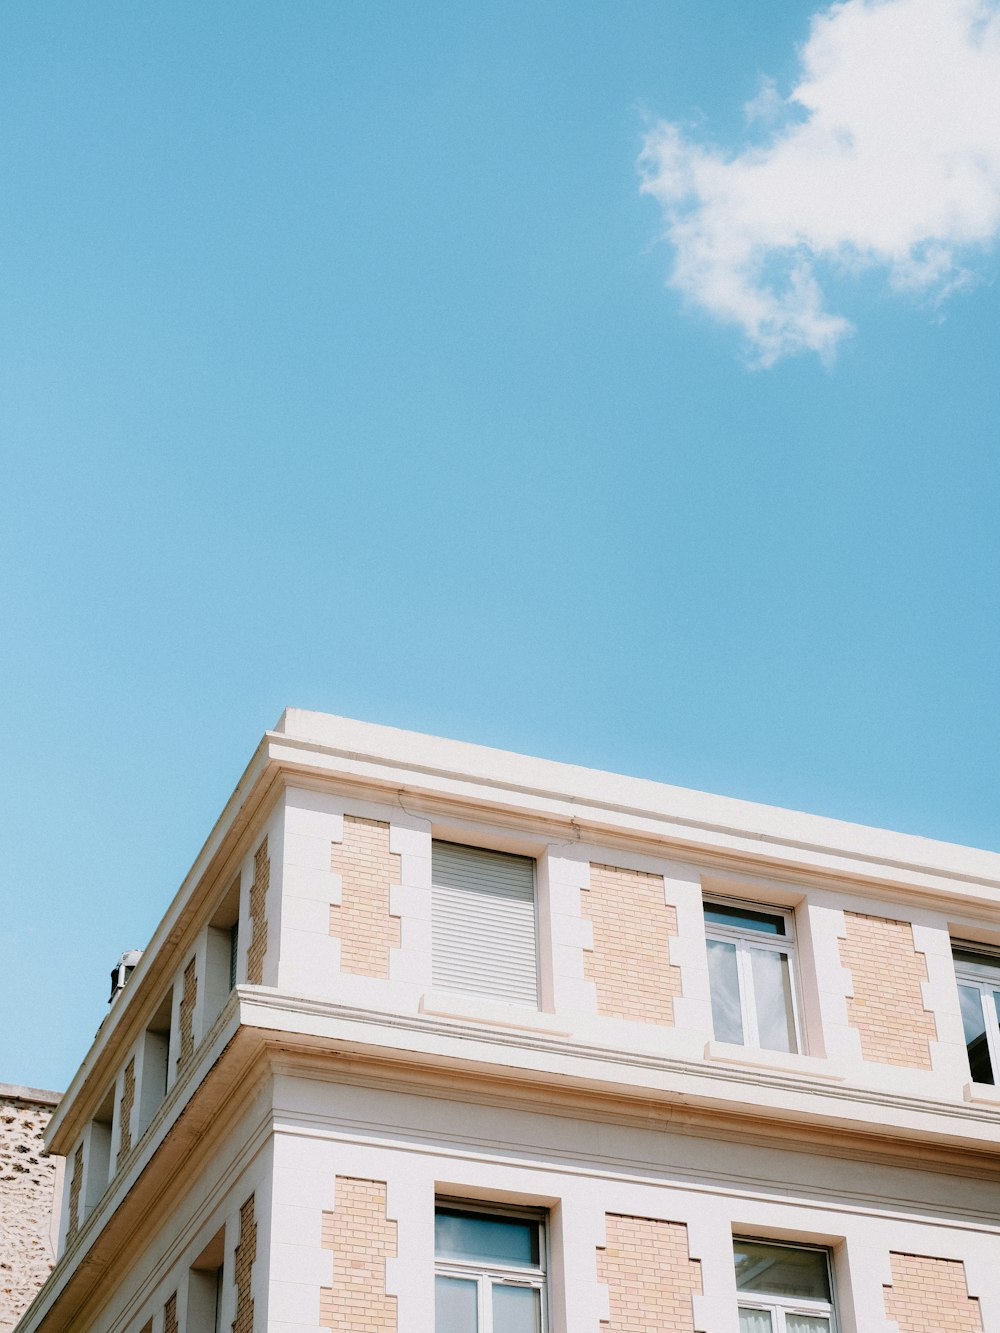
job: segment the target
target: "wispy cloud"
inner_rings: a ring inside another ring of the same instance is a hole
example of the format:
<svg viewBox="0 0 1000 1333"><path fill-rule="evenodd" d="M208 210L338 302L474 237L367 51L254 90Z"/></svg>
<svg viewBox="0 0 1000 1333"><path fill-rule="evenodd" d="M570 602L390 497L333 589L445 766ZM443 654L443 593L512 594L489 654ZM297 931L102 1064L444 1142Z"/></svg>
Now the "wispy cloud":
<svg viewBox="0 0 1000 1333"><path fill-rule="evenodd" d="M733 155L700 145L677 124L658 123L647 136L641 163L643 189L659 202L675 257L670 282L699 307L744 331L755 364L767 366L788 355L811 350L828 359L852 325L827 307L822 278L833 270L848 274L879 267L893 288L938 301L970 281L985 249L1000 233L1000 7L995 0L848 0L817 13L800 56L799 83L785 99L768 79L745 109L754 138Z"/></svg>

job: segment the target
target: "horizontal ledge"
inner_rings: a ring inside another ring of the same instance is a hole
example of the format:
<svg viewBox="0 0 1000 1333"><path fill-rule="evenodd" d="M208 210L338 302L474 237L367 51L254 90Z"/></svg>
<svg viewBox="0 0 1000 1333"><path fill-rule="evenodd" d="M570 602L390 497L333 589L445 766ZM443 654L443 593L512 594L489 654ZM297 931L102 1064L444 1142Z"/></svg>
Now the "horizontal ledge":
<svg viewBox="0 0 1000 1333"><path fill-rule="evenodd" d="M839 1066L826 1059L799 1054L773 1051L714 1041L707 1042L705 1049L705 1058L709 1061L762 1071L801 1075L809 1078L832 1082L843 1082L846 1074Z"/></svg>
<svg viewBox="0 0 1000 1333"><path fill-rule="evenodd" d="M1000 1088L992 1085L970 1082L965 1085L963 1090L964 1100L970 1103L976 1103L1000 1109Z"/></svg>
<svg viewBox="0 0 1000 1333"><path fill-rule="evenodd" d="M569 1037L569 1031L552 1015L528 1008L458 992L433 990L423 994L420 1001L420 1012L429 1016L478 1022L511 1029L532 1031L556 1036Z"/></svg>

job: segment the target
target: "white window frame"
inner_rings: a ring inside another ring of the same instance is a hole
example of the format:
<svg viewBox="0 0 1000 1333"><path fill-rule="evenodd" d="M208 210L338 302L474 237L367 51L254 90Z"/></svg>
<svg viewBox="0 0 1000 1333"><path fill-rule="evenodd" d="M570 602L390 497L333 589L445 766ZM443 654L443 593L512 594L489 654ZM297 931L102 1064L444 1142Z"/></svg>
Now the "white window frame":
<svg viewBox="0 0 1000 1333"><path fill-rule="evenodd" d="M786 955L788 960L793 1031L795 1038L795 1050L788 1054L804 1054L806 1050L803 1028L800 1018L797 954L793 911L762 903L711 895L704 899L703 910L715 906L743 911L758 912L782 919L785 923L785 936L771 935L745 927L730 926L705 920L705 941L713 939L736 945L737 975L744 1042L747 1049L768 1050L773 1048L761 1047L750 948L765 949Z"/></svg>
<svg viewBox="0 0 1000 1333"><path fill-rule="evenodd" d="M768 1295L764 1293L737 1292L737 1311L766 1312L772 1317L772 1333L786 1333L786 1317L798 1315L828 1318L831 1333L838 1333L838 1323L836 1305L836 1291L831 1252L824 1247L780 1242L758 1236L734 1236L734 1244L744 1241L759 1244L765 1244L773 1248L781 1248L823 1254L826 1263L828 1284L831 1295L830 1301Z"/></svg>
<svg viewBox="0 0 1000 1333"><path fill-rule="evenodd" d="M955 959L954 963L957 985L978 989L983 1013L988 1052L995 1086L1000 1085L1000 1020L993 997L995 993L1000 992L1000 954L985 946L972 942L952 940L953 952L977 954L983 961L978 964L965 960Z"/></svg>
<svg viewBox="0 0 1000 1333"><path fill-rule="evenodd" d="M531 1222L538 1227L539 1262L537 1266L492 1264L435 1259L434 1275L477 1282L477 1333L493 1333L492 1290L495 1285L533 1288L540 1292L540 1316L542 1333L548 1332L547 1290L547 1212L543 1209L520 1209L484 1201L435 1198L435 1216L439 1210L454 1212L467 1212L478 1216L495 1217L499 1219Z"/></svg>

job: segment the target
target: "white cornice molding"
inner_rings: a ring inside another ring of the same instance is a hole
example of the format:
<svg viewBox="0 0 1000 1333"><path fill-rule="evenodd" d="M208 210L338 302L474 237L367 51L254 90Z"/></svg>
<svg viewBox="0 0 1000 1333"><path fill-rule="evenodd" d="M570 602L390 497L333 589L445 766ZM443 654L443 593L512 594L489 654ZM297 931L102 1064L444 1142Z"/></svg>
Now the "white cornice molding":
<svg viewBox="0 0 1000 1333"><path fill-rule="evenodd" d="M1000 1108L881 1091L815 1074L812 1061L804 1060L802 1071L745 1067L630 1051L566 1039L551 1033L487 1029L480 1024L425 1015L405 1015L327 1002L265 988L240 987L240 1021L263 1038L301 1049L353 1055L371 1060L422 1065L461 1076L487 1075L548 1090L590 1092L602 1098L652 1101L726 1115L737 1112L747 1120L858 1132L874 1139L918 1143L925 1152L932 1144L962 1149L994 1160L1000 1152Z"/></svg>
<svg viewBox="0 0 1000 1333"><path fill-rule="evenodd" d="M653 837L682 849L797 865L803 869L945 892L965 884L978 899L981 891L1000 892L1000 853L948 843L659 783L319 713L289 708L265 739L276 762L291 769L364 782L392 790L460 800L591 827Z"/></svg>

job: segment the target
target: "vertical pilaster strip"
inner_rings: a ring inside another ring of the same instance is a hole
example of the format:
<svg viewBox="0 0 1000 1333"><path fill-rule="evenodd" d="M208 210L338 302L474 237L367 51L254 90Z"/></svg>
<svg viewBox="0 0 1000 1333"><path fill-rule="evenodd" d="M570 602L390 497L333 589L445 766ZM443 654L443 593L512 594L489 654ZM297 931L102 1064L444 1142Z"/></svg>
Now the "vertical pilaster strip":
<svg viewBox="0 0 1000 1333"><path fill-rule="evenodd" d="M335 1209L323 1214L323 1246L333 1252L333 1287L321 1289L320 1323L325 1328L336 1331L362 1329L367 1333L397 1333L397 1298L386 1294L386 1260L397 1256L397 1223L386 1218L387 1182L338 1176L336 1180Z"/></svg>
<svg viewBox="0 0 1000 1333"><path fill-rule="evenodd" d="M250 1195L240 1209L240 1233L235 1255L236 1316L232 1324L233 1333L252 1333L254 1317L254 1303L252 1293L252 1270L256 1257L257 1228L254 1211L254 1195Z"/></svg>
<svg viewBox="0 0 1000 1333"><path fill-rule="evenodd" d="M120 1145L117 1156L117 1165L121 1164L132 1148L131 1125L136 1090L135 1069L135 1059L133 1055L126 1066L123 1079L123 1087L119 1111L120 1129L119 1141Z"/></svg>
<svg viewBox="0 0 1000 1333"><path fill-rule="evenodd" d="M83 1160L84 1152L82 1142L76 1149L73 1158L73 1170L70 1184L66 1240L68 1246L75 1238L79 1229L80 1197L83 1185Z"/></svg>
<svg viewBox="0 0 1000 1333"><path fill-rule="evenodd" d="M179 1027L180 1031L179 1050L177 1061L178 1071L182 1070L194 1054L194 1016L198 987L196 961L193 957L186 967L183 974L182 994L179 1009Z"/></svg>
<svg viewBox="0 0 1000 1333"><path fill-rule="evenodd" d="M609 1297L609 1318L601 1320L602 1328L610 1333L695 1333L693 1297L702 1291L700 1262L689 1258L687 1227L682 1223L614 1214L606 1214L606 1245L598 1249L598 1280L607 1284Z"/></svg>
<svg viewBox="0 0 1000 1333"><path fill-rule="evenodd" d="M593 923L593 948L584 954L585 977L595 984L599 1014L609 1017L668 1026L674 1025L673 999L681 994L681 970L670 963L670 940L677 935L677 910L666 902L663 875L591 863L589 889L581 893L582 915Z"/></svg>
<svg viewBox="0 0 1000 1333"><path fill-rule="evenodd" d="M390 851L390 826L387 822L347 815L343 822L343 842L331 844L331 870L341 875L342 887L340 903L330 906L330 933L341 940L341 969L346 972L378 978L388 978L390 950L400 946L400 921L390 910L391 889L401 881L401 857Z"/></svg>
<svg viewBox="0 0 1000 1333"><path fill-rule="evenodd" d="M890 1255L893 1283L884 1287L886 1317L897 1323L900 1333L984 1333L979 1300L969 1295L963 1262L894 1252Z"/></svg>
<svg viewBox="0 0 1000 1333"><path fill-rule="evenodd" d="M911 922L845 911L846 934L840 944L843 967L850 969L854 995L847 1001L849 1021L859 1034L864 1060L891 1065L930 1070L931 1060L929 1043L938 1036L934 1016L925 1009L922 988L927 979L926 959L915 950Z"/></svg>
<svg viewBox="0 0 1000 1333"><path fill-rule="evenodd" d="M250 891L249 910L251 921L251 937L247 957L247 979L250 984L258 985L262 984L263 962L267 950L268 930L266 903L270 877L270 861L266 836L254 855L254 876Z"/></svg>

